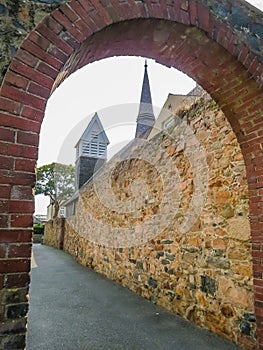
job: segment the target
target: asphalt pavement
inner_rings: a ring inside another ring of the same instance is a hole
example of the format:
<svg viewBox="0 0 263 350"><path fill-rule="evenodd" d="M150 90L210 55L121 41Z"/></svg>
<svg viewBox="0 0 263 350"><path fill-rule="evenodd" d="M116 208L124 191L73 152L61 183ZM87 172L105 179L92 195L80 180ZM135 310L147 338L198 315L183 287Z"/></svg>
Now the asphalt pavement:
<svg viewBox="0 0 263 350"><path fill-rule="evenodd" d="M202 329L183 319L146 300L132 292L96 273L92 270L77 264L71 256L62 251L38 244L34 246L34 260L32 266L32 277L30 291L30 309L28 323L27 350L236 350L240 349L232 343L228 342L206 330Z"/></svg>

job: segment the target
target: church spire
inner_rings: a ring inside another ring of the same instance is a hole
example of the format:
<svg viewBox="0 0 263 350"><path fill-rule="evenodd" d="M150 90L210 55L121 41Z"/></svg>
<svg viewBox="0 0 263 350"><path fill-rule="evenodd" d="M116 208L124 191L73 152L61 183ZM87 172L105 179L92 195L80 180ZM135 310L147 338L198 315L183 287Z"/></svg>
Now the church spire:
<svg viewBox="0 0 263 350"><path fill-rule="evenodd" d="M153 111L152 101L149 81L147 67L147 62L145 59L144 72L144 76L141 94L140 104L139 111L137 119L136 138L141 138L146 139L150 133L155 122L155 119Z"/></svg>

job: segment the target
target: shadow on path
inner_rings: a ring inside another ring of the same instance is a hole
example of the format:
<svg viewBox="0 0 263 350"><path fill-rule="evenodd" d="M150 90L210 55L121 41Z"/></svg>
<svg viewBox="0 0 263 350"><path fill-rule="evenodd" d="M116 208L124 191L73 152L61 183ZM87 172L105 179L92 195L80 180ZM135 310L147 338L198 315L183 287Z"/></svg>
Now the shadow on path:
<svg viewBox="0 0 263 350"><path fill-rule="evenodd" d="M239 348L209 332L193 325L189 322L138 296L134 293L111 281L89 269L77 264L71 256L61 251L41 245L34 245L35 264L32 270L32 278L30 292L30 308L28 326L27 350L153 350L235 350Z"/></svg>

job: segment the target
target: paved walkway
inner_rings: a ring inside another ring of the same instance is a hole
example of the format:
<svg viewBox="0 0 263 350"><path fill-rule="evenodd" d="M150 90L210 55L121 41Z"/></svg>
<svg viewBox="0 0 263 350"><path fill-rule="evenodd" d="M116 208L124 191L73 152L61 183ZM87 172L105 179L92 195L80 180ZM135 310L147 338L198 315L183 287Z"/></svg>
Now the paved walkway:
<svg viewBox="0 0 263 350"><path fill-rule="evenodd" d="M32 280L30 294L30 310L28 324L27 350L178 350L235 350L240 349L231 343L227 342L207 331L196 327L183 319L166 311L91 270L77 264L72 257L61 251L40 245L34 245L34 252L35 261L32 273Z"/></svg>

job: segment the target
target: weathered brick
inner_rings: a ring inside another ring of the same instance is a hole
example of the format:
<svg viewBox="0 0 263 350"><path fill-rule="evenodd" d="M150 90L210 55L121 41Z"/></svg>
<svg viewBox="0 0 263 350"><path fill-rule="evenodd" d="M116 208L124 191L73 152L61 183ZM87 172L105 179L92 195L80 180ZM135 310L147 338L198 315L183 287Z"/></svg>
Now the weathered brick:
<svg viewBox="0 0 263 350"><path fill-rule="evenodd" d="M30 276L28 272L24 273L20 273L8 274L6 276L6 280L5 287L8 288L19 288L29 286L30 280Z"/></svg>
<svg viewBox="0 0 263 350"><path fill-rule="evenodd" d="M186 25L189 25L190 24L190 20L189 13L185 11L182 11L180 12L181 16L181 22Z"/></svg>
<svg viewBox="0 0 263 350"><path fill-rule="evenodd" d="M6 350L20 349L24 349L26 344L26 338L25 334L21 334L17 335L10 335L2 338L1 347Z"/></svg>
<svg viewBox="0 0 263 350"><path fill-rule="evenodd" d="M5 156L7 157L3 156L0 156L0 165L1 169L5 169L10 170L8 169L12 170L14 166L14 159L11 157Z"/></svg>
<svg viewBox="0 0 263 350"><path fill-rule="evenodd" d="M62 32L63 28L63 26L57 21L52 17L50 16L46 18L43 23L45 23L49 29L51 29L53 33L60 34Z"/></svg>
<svg viewBox="0 0 263 350"><path fill-rule="evenodd" d="M17 304L9 305L7 307L7 318L10 319L16 319L21 318L27 315L28 309L28 303L21 303Z"/></svg>
<svg viewBox="0 0 263 350"><path fill-rule="evenodd" d="M29 82L29 80L24 77L21 76L11 71L8 71L5 77L5 81L9 83L9 84L19 88L25 89L27 86Z"/></svg>
<svg viewBox="0 0 263 350"><path fill-rule="evenodd" d="M60 9L66 16L72 23L76 21L78 18L77 14L73 11L71 6L68 4L62 4L60 8Z"/></svg>
<svg viewBox="0 0 263 350"><path fill-rule="evenodd" d="M20 200L33 200L33 191L31 186L21 186L13 185L11 189L11 192L10 199L15 200L19 199Z"/></svg>
<svg viewBox="0 0 263 350"><path fill-rule="evenodd" d="M0 275L0 288L2 289L4 286L5 275L1 274ZM0 317L1 319L1 315Z"/></svg>
<svg viewBox="0 0 263 350"><path fill-rule="evenodd" d="M1 96L0 97L0 107L1 111L6 111L16 115L19 114L21 108L21 104L17 102L12 100L12 99L5 98ZM4 116L3 113L2 116Z"/></svg>
<svg viewBox="0 0 263 350"><path fill-rule="evenodd" d="M9 144L5 142L0 142L0 154L3 155L7 155L8 153L8 146Z"/></svg>
<svg viewBox="0 0 263 350"><path fill-rule="evenodd" d="M8 147L8 154L15 157L18 157L30 159L36 159L36 157L38 153L38 147L28 145L16 144L9 144Z"/></svg>
<svg viewBox="0 0 263 350"><path fill-rule="evenodd" d="M25 159L16 159L15 162L15 170L28 172L35 173L36 171L36 162L35 160Z"/></svg>
<svg viewBox="0 0 263 350"><path fill-rule="evenodd" d="M88 23L89 15L88 17L88 12L86 12L82 6L81 6L79 2L77 3L73 2L75 3L70 4L70 7L77 13L81 20L80 21L81 22L83 22L83 20ZM75 24L79 22L79 20L76 19ZM87 2L86 2L87 4L89 3ZM92 9L91 6L90 9Z"/></svg>
<svg viewBox="0 0 263 350"><path fill-rule="evenodd" d="M14 130L2 127L0 127L0 139L1 141L14 142L15 140L15 134Z"/></svg>
<svg viewBox="0 0 263 350"><path fill-rule="evenodd" d="M41 124L32 120L29 120L21 117L15 116L8 114L0 113L0 115L1 121L3 126L14 127L20 130L30 130L34 132L39 132ZM29 115L34 115L33 112L31 112L31 114ZM30 110L31 111L32 111L32 109L31 107ZM25 106L23 110L26 108ZM43 113L40 114L43 115ZM27 118L29 117L28 115Z"/></svg>
<svg viewBox="0 0 263 350"><path fill-rule="evenodd" d="M56 78L58 74L58 70L53 69L51 66L43 62L41 62L38 66L38 70L43 73L53 78Z"/></svg>
<svg viewBox="0 0 263 350"><path fill-rule="evenodd" d="M9 204L7 203L9 203L8 200L1 200L0 203L0 212L3 213L8 213Z"/></svg>
<svg viewBox="0 0 263 350"><path fill-rule="evenodd" d="M78 20L75 24L78 29L84 34L82 35L88 36L92 34L93 32L89 25L88 24L90 20L87 22L82 20Z"/></svg>
<svg viewBox="0 0 263 350"><path fill-rule="evenodd" d="M30 258L31 256L32 245L30 244L12 244L9 246L8 257L11 258Z"/></svg>
<svg viewBox="0 0 263 350"><path fill-rule="evenodd" d="M28 301L27 297L28 291L28 287L24 287L24 288L5 289L1 291L0 292L0 304L3 305L9 304L13 304L17 302L26 302Z"/></svg>
<svg viewBox="0 0 263 350"><path fill-rule="evenodd" d="M28 90L28 92L33 94L47 99L50 95L50 90L45 87L42 86L33 82L31 82L27 90Z"/></svg>
<svg viewBox="0 0 263 350"><path fill-rule="evenodd" d="M33 95L17 89L13 87L5 85L2 90L2 95L7 98L20 102L33 107L40 110L44 110L46 103L44 99L37 97Z"/></svg>
<svg viewBox="0 0 263 350"><path fill-rule="evenodd" d="M63 52L67 55L71 54L73 50L68 44L63 41L52 32L48 27L43 24L41 24L37 27L37 31L42 35L45 37L48 36L49 40L54 44Z"/></svg>
<svg viewBox="0 0 263 350"><path fill-rule="evenodd" d="M31 215L26 215L20 214L22 215L16 214L12 214L11 217L11 227L18 228L28 228L33 226L33 216Z"/></svg>
<svg viewBox="0 0 263 350"><path fill-rule="evenodd" d="M30 270L30 260L28 259L1 259L0 269L0 273L5 273L24 272L29 272Z"/></svg>
<svg viewBox="0 0 263 350"><path fill-rule="evenodd" d="M62 14L60 10L55 10L52 14L53 17L74 37L77 42L82 42L85 38L81 32L75 27L73 25L70 20Z"/></svg>
<svg viewBox="0 0 263 350"><path fill-rule="evenodd" d="M62 63L66 62L66 61L68 57L68 55L61 50L55 45L51 45L48 51L50 54L62 62Z"/></svg>
<svg viewBox="0 0 263 350"><path fill-rule="evenodd" d="M30 33L28 37L29 41L33 42L34 43L40 48L43 49L40 51L46 51L50 45L50 41L38 33L33 31L33 32ZM21 47L30 52L36 56L40 58L42 58L38 56L38 52L29 50L29 48L30 46L32 50L32 46L26 41L24 41Z"/></svg>
<svg viewBox="0 0 263 350"><path fill-rule="evenodd" d="M35 174L27 173L18 171L14 172L15 171L10 172L9 170L1 170L0 168L0 183L5 184L14 185L12 184L19 185L32 185L32 187L35 183L35 181L36 177ZM16 145L11 145L14 146Z"/></svg>
<svg viewBox="0 0 263 350"><path fill-rule="evenodd" d="M8 155L8 146L9 144L5 142L0 142L0 154L3 155Z"/></svg>
<svg viewBox="0 0 263 350"><path fill-rule="evenodd" d="M9 203L9 212L12 213L32 213L34 210L34 204L32 201L18 200L10 200Z"/></svg>
<svg viewBox="0 0 263 350"><path fill-rule="evenodd" d="M33 68L36 67L37 64L39 60L38 59L38 58L30 54L29 52L22 49L19 49L16 57L17 57L19 61L20 61L24 64Z"/></svg>
<svg viewBox="0 0 263 350"><path fill-rule="evenodd" d="M197 8L196 1L190 1L189 4L190 20L190 21L192 25L196 25L197 19Z"/></svg>
<svg viewBox="0 0 263 350"><path fill-rule="evenodd" d="M50 77L40 72L39 72L35 69L20 62L16 60L15 59L12 63L11 70L18 73L23 76L38 83L41 81L41 85L45 86L43 87L51 88L53 84L53 79Z"/></svg>
<svg viewBox="0 0 263 350"><path fill-rule="evenodd" d="M90 2L86 0L79 0L79 2L88 14L93 8L91 5L91 2Z"/></svg>
<svg viewBox="0 0 263 350"><path fill-rule="evenodd" d="M31 107L33 106L23 106L21 113L21 115L25 118L35 121L39 122L38 125L42 125L40 124L42 121L44 116L44 112L34 108ZM35 131L30 129L32 128L27 128L28 131Z"/></svg>
<svg viewBox="0 0 263 350"><path fill-rule="evenodd" d="M26 331L26 320L24 319L20 319L22 320L17 320L15 321L2 323L0 326L0 333L3 335L13 334L17 334L22 333Z"/></svg>
<svg viewBox="0 0 263 350"><path fill-rule="evenodd" d="M6 214L0 214L0 228L4 228L8 226L8 220L9 216ZM1 237L0 239L1 241Z"/></svg>
<svg viewBox="0 0 263 350"><path fill-rule="evenodd" d="M9 198L10 196L11 190L11 186L9 185L0 185L0 198Z"/></svg>
<svg viewBox="0 0 263 350"><path fill-rule="evenodd" d="M7 251L7 247L6 244L0 244L0 259L5 258L6 256Z"/></svg>
<svg viewBox="0 0 263 350"><path fill-rule="evenodd" d="M208 8L201 4L202 3L197 2L197 6L198 22L198 26L202 29L207 32L209 32L210 26L210 13Z"/></svg>
<svg viewBox="0 0 263 350"><path fill-rule="evenodd" d="M17 134L17 143L21 143L21 144L37 146L39 142L39 135L38 133L26 132L22 131L18 131Z"/></svg>
<svg viewBox="0 0 263 350"><path fill-rule="evenodd" d="M40 59L53 67L57 69L60 69L61 67L61 62L51 55L44 50L43 50L36 44L29 40L24 42L23 47L30 52ZM48 48L50 43L47 40L47 48ZM40 36L35 33L36 36L40 38L42 38Z"/></svg>

